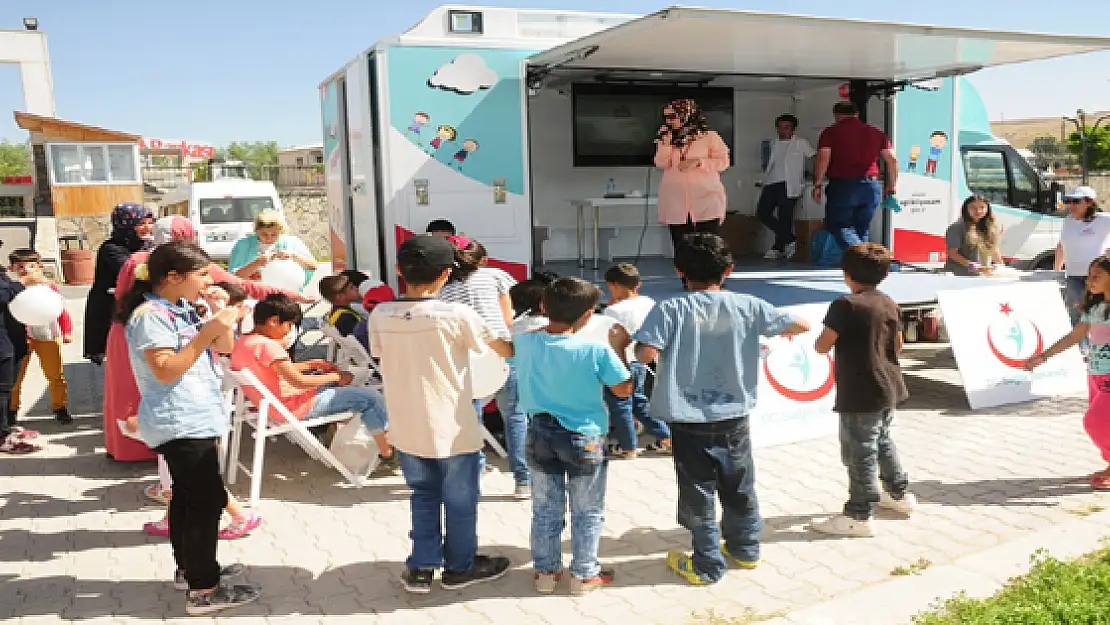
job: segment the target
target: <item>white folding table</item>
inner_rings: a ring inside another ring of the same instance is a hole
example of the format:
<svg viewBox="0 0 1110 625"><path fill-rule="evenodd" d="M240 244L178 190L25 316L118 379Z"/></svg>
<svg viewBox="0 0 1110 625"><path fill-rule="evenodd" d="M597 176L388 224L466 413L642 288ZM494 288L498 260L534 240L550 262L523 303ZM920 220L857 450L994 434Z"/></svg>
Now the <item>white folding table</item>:
<svg viewBox="0 0 1110 625"><path fill-rule="evenodd" d="M585 267L584 243L585 233L585 212L588 207L592 214L593 258L593 269L597 270L599 266L599 220L600 210L604 208L657 206L657 197L653 196L647 197L643 196L635 197L630 196L617 198L589 198L571 201L572 206L576 209L577 219L578 267Z"/></svg>

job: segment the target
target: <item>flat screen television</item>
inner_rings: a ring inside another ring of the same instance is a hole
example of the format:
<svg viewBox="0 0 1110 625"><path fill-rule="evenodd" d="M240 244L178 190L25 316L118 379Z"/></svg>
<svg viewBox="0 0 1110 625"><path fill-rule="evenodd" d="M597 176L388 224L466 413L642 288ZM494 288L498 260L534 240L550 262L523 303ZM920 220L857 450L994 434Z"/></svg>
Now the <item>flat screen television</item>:
<svg viewBox="0 0 1110 625"><path fill-rule="evenodd" d="M573 165L579 167L652 166L655 150L654 139L663 120L661 111L666 104L677 98L694 98L704 111L710 127L720 134L732 152L734 137L734 91L730 88L687 88L664 85L627 85L576 83L573 87Z"/></svg>

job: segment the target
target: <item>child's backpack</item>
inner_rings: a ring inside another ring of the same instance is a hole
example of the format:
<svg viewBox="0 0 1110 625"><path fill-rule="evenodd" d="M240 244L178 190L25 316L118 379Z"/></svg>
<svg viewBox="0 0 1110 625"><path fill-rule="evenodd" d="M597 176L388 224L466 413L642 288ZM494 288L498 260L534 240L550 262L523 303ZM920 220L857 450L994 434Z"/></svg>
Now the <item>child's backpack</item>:
<svg viewBox="0 0 1110 625"><path fill-rule="evenodd" d="M810 248L810 254L812 263L817 266L822 267L840 267L842 262L843 250L840 245L828 230L818 230L814 235Z"/></svg>

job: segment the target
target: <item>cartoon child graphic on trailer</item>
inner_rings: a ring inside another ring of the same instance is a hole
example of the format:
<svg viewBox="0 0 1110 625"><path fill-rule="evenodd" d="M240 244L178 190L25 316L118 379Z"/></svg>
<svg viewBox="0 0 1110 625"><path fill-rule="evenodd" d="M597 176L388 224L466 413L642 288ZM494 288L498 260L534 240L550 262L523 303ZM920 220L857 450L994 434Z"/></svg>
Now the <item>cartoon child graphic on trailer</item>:
<svg viewBox="0 0 1110 625"><path fill-rule="evenodd" d="M452 142L456 140L457 132L455 128L449 125L440 125L437 129L436 137L430 141L430 146L435 150L439 150L443 142Z"/></svg>
<svg viewBox="0 0 1110 625"><path fill-rule="evenodd" d="M912 173L917 171L917 165L921 150L921 146L915 145L910 148L909 160L906 172Z"/></svg>
<svg viewBox="0 0 1110 625"><path fill-rule="evenodd" d="M407 129L407 131L415 135L419 136L424 126L430 122L430 115L425 112L418 112L413 115L412 124Z"/></svg>
<svg viewBox="0 0 1110 625"><path fill-rule="evenodd" d="M932 176L936 175L938 162L941 155L948 142L948 135L943 131L934 131L930 136L930 148L925 170L925 175Z"/></svg>
<svg viewBox="0 0 1110 625"><path fill-rule="evenodd" d="M453 158L457 162L456 167L461 171L463 164L470 154L478 150L479 146L478 142L473 139L466 139L462 144L460 150L455 153Z"/></svg>

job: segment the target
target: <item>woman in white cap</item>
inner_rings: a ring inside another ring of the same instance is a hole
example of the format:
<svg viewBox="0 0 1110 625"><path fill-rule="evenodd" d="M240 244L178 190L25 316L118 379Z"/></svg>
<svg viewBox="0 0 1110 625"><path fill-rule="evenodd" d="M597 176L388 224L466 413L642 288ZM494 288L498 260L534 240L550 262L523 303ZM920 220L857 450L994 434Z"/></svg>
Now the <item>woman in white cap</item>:
<svg viewBox="0 0 1110 625"><path fill-rule="evenodd" d="M1101 212L1097 202L1097 194L1093 188L1079 185L1064 197L1068 214L1064 221L1056 250L1054 267L1056 271L1064 270L1066 277L1066 302L1073 327L1080 320L1080 310L1086 289L1086 280L1089 266L1095 258L1110 253L1110 215Z"/></svg>

